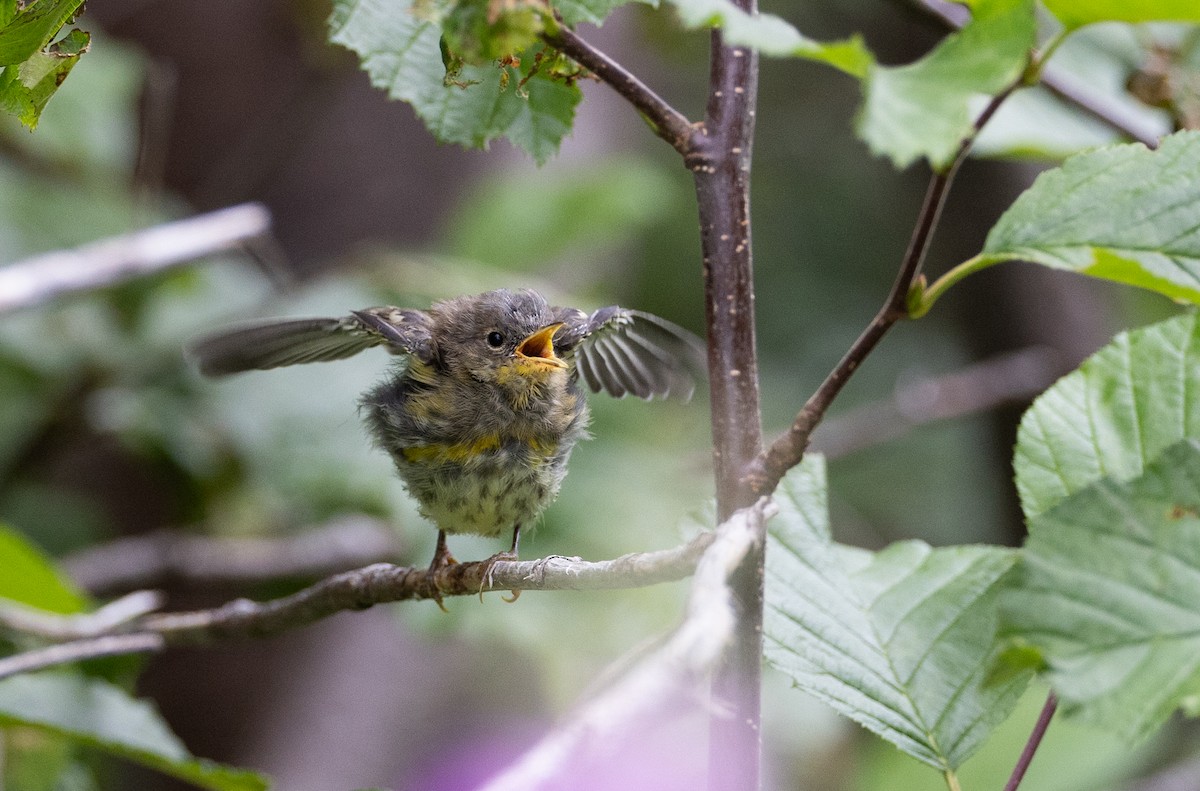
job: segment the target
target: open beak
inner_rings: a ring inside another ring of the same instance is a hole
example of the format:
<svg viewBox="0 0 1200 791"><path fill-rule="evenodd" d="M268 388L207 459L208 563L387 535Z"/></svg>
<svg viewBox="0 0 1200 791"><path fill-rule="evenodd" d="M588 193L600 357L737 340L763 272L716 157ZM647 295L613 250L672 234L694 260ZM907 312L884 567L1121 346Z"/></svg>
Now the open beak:
<svg viewBox="0 0 1200 791"><path fill-rule="evenodd" d="M557 331L562 327L564 323L555 323L542 328L527 337L517 346L515 353L518 358L523 358L561 368L566 368L567 364L555 354L553 347L553 338Z"/></svg>

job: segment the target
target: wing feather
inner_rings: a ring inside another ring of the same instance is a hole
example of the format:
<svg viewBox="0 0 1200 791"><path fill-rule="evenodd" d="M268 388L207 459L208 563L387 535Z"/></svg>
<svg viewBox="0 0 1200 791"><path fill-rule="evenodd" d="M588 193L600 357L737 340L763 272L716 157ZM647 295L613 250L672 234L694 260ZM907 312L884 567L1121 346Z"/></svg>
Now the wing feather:
<svg viewBox="0 0 1200 791"><path fill-rule="evenodd" d="M560 335L565 352L574 354L576 368L586 385L594 392L604 391L618 398L630 393L645 399L676 396L686 400L692 396L697 379L703 376L705 361L703 341L685 329L652 314L612 306L598 310L585 320L571 321Z"/></svg>
<svg viewBox="0 0 1200 791"><path fill-rule="evenodd" d="M618 336L599 335L594 342L596 350L603 355L610 364L610 367L626 386L629 391L640 398L645 399L652 397L655 389L656 376L637 355L630 352Z"/></svg>
<svg viewBox="0 0 1200 791"><path fill-rule="evenodd" d="M585 355L580 355L576 357L575 366L576 370L588 388L593 392L600 392L603 388L602 384L593 371L591 365L589 358Z"/></svg>
<svg viewBox="0 0 1200 791"><path fill-rule="evenodd" d="M375 346L384 345L392 354L413 354L423 357L429 356L431 345L428 317L420 311L400 309L388 306L357 311L344 318L271 319L238 325L198 340L189 346L188 352L196 361L200 371L207 376L220 376L251 370L263 370L290 365L343 359Z"/></svg>
<svg viewBox="0 0 1200 791"><path fill-rule="evenodd" d="M586 356L604 391L615 397L620 398L624 397L628 392L619 373L613 369L603 347L594 344L589 348L589 352Z"/></svg>

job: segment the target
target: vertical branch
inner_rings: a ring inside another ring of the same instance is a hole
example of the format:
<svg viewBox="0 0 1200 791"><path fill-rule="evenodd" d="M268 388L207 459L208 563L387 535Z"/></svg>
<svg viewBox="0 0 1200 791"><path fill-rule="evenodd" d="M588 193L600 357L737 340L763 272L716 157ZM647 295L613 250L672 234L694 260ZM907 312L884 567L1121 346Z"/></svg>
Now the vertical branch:
<svg viewBox="0 0 1200 791"><path fill-rule="evenodd" d="M710 84L706 118L699 134L693 135L686 161L694 176L699 209L705 290L714 455L719 522L755 499L741 472L761 451L762 443L755 336L749 200L750 165L757 91L758 63L755 51L725 45L719 32L713 31ZM710 729L710 788L714 791L753 791L759 787L760 734L759 730L762 639L764 541L759 541L730 579L739 615L734 642L713 681L715 713ZM738 1L747 10L754 11L754 0Z"/></svg>
<svg viewBox="0 0 1200 791"><path fill-rule="evenodd" d="M704 123L694 125L621 66L564 26L542 35L545 41L574 59L632 104L659 135L681 153L694 176L699 212L705 288L712 429L719 522L724 522L738 509L752 504L757 498L744 471L763 452L755 340L749 192L751 151L755 122L758 70L757 52L725 45L719 31L713 31L709 96ZM761 527L754 547L729 578L738 618L733 643L713 680L714 713L710 737L710 788L714 791L755 791L759 786L760 737L759 733L762 638L764 545ZM744 10L755 13L756 0L734 0Z"/></svg>

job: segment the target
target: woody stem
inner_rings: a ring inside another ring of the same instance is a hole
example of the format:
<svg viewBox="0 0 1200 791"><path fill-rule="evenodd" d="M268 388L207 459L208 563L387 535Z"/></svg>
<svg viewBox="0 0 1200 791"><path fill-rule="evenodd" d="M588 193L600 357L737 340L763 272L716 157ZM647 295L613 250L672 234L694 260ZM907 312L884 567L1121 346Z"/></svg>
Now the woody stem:
<svg viewBox="0 0 1200 791"><path fill-rule="evenodd" d="M578 62L630 103L662 138L679 151L694 178L699 212L705 289L711 412L719 522L758 499L743 476L744 468L763 452L755 336L749 204L750 155L755 123L758 65L756 52L726 45L719 31L712 32L709 93L705 121L695 125L623 67L561 24L543 33L543 40ZM764 540L761 532L730 580L738 616L732 645L713 680L714 712L710 728L710 788L714 791L755 791L759 786L759 735L762 638ZM756 0L734 0L744 11L755 12Z"/></svg>
<svg viewBox="0 0 1200 791"><path fill-rule="evenodd" d="M757 53L725 44L719 31L712 32L710 87L705 123L693 137L685 161L693 173L699 209L706 302L711 413L719 522L757 498L742 477L743 468L762 451L762 439L755 334L749 198L751 150L755 121L758 68ZM730 579L738 617L733 643L713 680L714 714L710 724L709 788L713 791L753 791L758 788L761 742L759 733L762 642L764 540L761 536ZM739 5L753 13L755 0L739 0Z"/></svg>

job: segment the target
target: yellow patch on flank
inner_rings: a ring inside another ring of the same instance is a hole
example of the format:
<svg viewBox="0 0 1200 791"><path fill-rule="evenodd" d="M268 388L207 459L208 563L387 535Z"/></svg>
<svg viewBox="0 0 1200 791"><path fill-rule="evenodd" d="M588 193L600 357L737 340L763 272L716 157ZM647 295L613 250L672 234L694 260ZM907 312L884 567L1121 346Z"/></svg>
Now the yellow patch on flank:
<svg viewBox="0 0 1200 791"><path fill-rule="evenodd" d="M489 451L499 449L501 440L497 434L491 434L480 438L472 442L458 443L452 445L442 444L434 444L408 447L403 449L403 455L406 460L416 463L427 462L440 462L463 463Z"/></svg>
<svg viewBox="0 0 1200 791"><path fill-rule="evenodd" d="M557 452L559 444L557 441L534 438L530 438L527 442L532 451L539 456L548 457Z"/></svg>
<svg viewBox="0 0 1200 791"><path fill-rule="evenodd" d="M454 404L447 387L414 393L405 401L409 416L418 421L423 420L436 421L442 419L453 410Z"/></svg>

